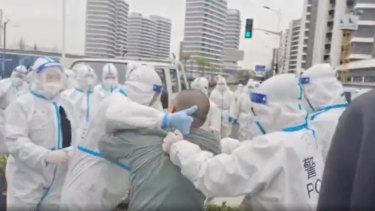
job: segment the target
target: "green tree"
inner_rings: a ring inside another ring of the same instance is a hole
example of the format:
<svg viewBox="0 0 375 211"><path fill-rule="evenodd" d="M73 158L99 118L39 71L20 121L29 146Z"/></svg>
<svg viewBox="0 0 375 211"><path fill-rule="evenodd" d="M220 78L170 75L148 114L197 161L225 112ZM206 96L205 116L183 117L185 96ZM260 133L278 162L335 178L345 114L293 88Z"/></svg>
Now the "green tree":
<svg viewBox="0 0 375 211"><path fill-rule="evenodd" d="M210 68L211 64L210 60L204 57L196 57L195 60L201 70L203 70L203 75L205 72L206 68Z"/></svg>
<svg viewBox="0 0 375 211"><path fill-rule="evenodd" d="M189 54L180 53L180 59L182 63L184 66L185 71L187 71L186 69L186 65L189 60L191 59L191 55Z"/></svg>

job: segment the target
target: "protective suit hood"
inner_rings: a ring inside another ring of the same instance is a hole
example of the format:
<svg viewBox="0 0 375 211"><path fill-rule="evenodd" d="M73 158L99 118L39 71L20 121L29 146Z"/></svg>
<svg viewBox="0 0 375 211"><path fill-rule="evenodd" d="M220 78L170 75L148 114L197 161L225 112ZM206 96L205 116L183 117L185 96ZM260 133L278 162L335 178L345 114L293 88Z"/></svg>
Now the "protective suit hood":
<svg viewBox="0 0 375 211"><path fill-rule="evenodd" d="M215 88L217 90L221 92L223 92L227 90L227 83L225 78L221 77L219 77L217 84Z"/></svg>
<svg viewBox="0 0 375 211"><path fill-rule="evenodd" d="M42 96L47 99L52 99L60 93L64 88L66 81L66 77L64 73L64 69L60 63L48 57L39 57L34 63L32 67L33 75L32 85L32 89L38 94Z"/></svg>
<svg viewBox="0 0 375 211"><path fill-rule="evenodd" d="M85 64L82 64L77 67L75 67L76 77L77 82L78 86L77 88L82 90L84 91L88 91L93 89L97 81L97 76L95 72L90 66Z"/></svg>
<svg viewBox="0 0 375 211"><path fill-rule="evenodd" d="M22 86L25 81L26 83L27 72L28 72L25 66L21 65L20 65L13 69L11 76L12 85L16 87Z"/></svg>
<svg viewBox="0 0 375 211"><path fill-rule="evenodd" d="M194 89L196 89L201 90L204 94L208 96L209 83L207 79L204 77L199 77L201 78L196 78L191 84L191 88Z"/></svg>
<svg viewBox="0 0 375 211"><path fill-rule="evenodd" d="M102 71L103 71L102 78L102 84L104 88L108 91L112 92L113 90L117 88L118 84L118 71L115 65L111 63L107 63L109 64L105 64Z"/></svg>
<svg viewBox="0 0 375 211"><path fill-rule="evenodd" d="M259 82L252 80L254 79L249 79L249 80L245 88L244 88L246 93L249 94L251 94L252 91L258 87L259 87L260 83L259 85Z"/></svg>
<svg viewBox="0 0 375 211"><path fill-rule="evenodd" d="M292 127L294 127L305 124L306 111L300 108L300 99L301 95L298 82L298 78L293 74L284 74L282 75L278 75L271 78L262 83L254 92L251 96L256 120L260 125L266 134L267 133L283 130Z"/></svg>
<svg viewBox="0 0 375 211"><path fill-rule="evenodd" d="M161 98L161 94L163 90L163 85L161 80L159 76L156 72L153 67L149 66L140 66L135 69L130 73L127 76L124 86L125 91L129 98L140 104L152 107L159 110L162 110Z"/></svg>
<svg viewBox="0 0 375 211"><path fill-rule="evenodd" d="M303 103L305 108L311 112L318 111L328 106L346 103L345 96L343 96L344 91L341 82L337 81L336 73L333 69L329 64L319 64L312 67L303 73L300 79L300 82L303 87L304 93L304 98Z"/></svg>

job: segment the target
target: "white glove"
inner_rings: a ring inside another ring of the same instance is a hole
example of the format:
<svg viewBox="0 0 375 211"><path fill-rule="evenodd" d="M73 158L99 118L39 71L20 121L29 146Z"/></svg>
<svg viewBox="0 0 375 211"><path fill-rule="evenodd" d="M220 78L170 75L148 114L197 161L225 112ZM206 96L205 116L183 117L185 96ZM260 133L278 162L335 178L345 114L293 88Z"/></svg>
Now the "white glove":
<svg viewBox="0 0 375 211"><path fill-rule="evenodd" d="M233 151L240 146L240 142L238 140L230 138L225 138L220 141L221 149L222 153L228 154L232 154Z"/></svg>
<svg viewBox="0 0 375 211"><path fill-rule="evenodd" d="M70 157L69 154L70 153L66 150L57 150L55 151L51 151L46 155L45 160L46 164L52 163L53 164L59 165L63 165L67 163Z"/></svg>
<svg viewBox="0 0 375 211"><path fill-rule="evenodd" d="M174 133L170 132L168 134L164 140L164 142L162 146L163 151L169 154L171 146L175 143L180 141L184 140L184 138L181 132L177 130Z"/></svg>

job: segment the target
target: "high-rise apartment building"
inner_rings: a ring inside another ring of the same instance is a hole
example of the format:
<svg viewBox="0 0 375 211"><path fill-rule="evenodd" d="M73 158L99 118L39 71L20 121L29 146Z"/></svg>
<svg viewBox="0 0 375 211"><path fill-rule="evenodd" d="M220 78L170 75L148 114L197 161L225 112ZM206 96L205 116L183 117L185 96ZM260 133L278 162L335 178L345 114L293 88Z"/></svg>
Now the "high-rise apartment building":
<svg viewBox="0 0 375 211"><path fill-rule="evenodd" d="M154 22L156 27L155 44L156 54L156 58L168 58L170 55L170 51L171 35L172 25L171 20L160 16L152 15L154 16L150 16L150 19Z"/></svg>
<svg viewBox="0 0 375 211"><path fill-rule="evenodd" d="M224 53L225 34L225 30L227 18L227 4L226 0L209 0L204 1L200 0L186 0L186 8L185 25L184 40L182 44L182 55L188 55L193 59L199 57L203 57L209 60L212 65L221 67ZM197 63L195 66L189 68L198 68ZM190 61L188 65L191 65Z"/></svg>
<svg viewBox="0 0 375 211"><path fill-rule="evenodd" d="M283 73L287 73L288 71L289 53L290 47L289 38L290 34L289 32L289 28L287 29L285 29L282 33L281 41L279 49L279 61L278 63L279 67L279 72Z"/></svg>
<svg viewBox="0 0 375 211"><path fill-rule="evenodd" d="M359 12L359 16L358 29L354 34L354 36L351 41L351 53L349 59L352 61L375 58L375 1L371 0L357 0L354 9Z"/></svg>
<svg viewBox="0 0 375 211"><path fill-rule="evenodd" d="M129 5L123 0L87 0L86 28L85 51L85 55L92 57L111 58L121 56L126 48L127 40L127 35L128 13Z"/></svg>
<svg viewBox="0 0 375 211"><path fill-rule="evenodd" d="M129 23L128 32L129 36L128 43L128 52L127 57L132 58L152 58L163 59L169 57L170 50L171 28L171 20L158 16L150 16L150 18L144 17L139 13L132 13L129 18Z"/></svg>
<svg viewBox="0 0 375 211"><path fill-rule="evenodd" d="M300 36L302 28L301 25L301 19L297 19L299 20L295 20L291 21L289 28L288 45L288 53L289 51L288 63L287 72L294 73L299 72L301 67L300 65L301 61L299 56L300 48L300 42L301 36Z"/></svg>
<svg viewBox="0 0 375 211"><path fill-rule="evenodd" d="M329 63L333 66L336 67L340 65L341 50L342 42L342 31L340 28L341 21L345 13L346 9L346 1L340 0L320 0L318 2L316 23L314 37L314 45L308 47L313 49L312 65L320 63Z"/></svg>
<svg viewBox="0 0 375 211"><path fill-rule="evenodd" d="M223 70L228 73L239 70L238 61L243 60L244 54L244 52L239 50L240 39L241 27L241 20L240 11L238 10L232 9L228 9L227 12L227 17L224 34L225 35L224 40L224 47L223 66Z"/></svg>

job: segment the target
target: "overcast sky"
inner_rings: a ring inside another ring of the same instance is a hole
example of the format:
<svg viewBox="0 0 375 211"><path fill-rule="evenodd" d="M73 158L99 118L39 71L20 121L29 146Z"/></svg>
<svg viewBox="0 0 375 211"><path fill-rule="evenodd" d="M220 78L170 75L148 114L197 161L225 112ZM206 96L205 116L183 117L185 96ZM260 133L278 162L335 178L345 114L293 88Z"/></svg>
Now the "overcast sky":
<svg viewBox="0 0 375 211"><path fill-rule="evenodd" d="M61 10L62 0L0 0L0 9L3 9L4 15L3 19L10 19L8 30L8 41L7 43L9 47L17 47L21 36L27 45L33 46L35 42L40 47L61 49L62 31L62 14ZM281 10L282 17L281 21L282 28L286 28L291 20L300 18L302 13L303 0L228 0L228 8L237 9L241 10L242 24L242 30L244 30L244 22L246 18L254 18L254 27L275 30L277 29L277 15L271 11L263 9L262 6L264 5ZM155 14L168 18L172 20L172 31L171 52L178 54L179 44L183 39L185 11L185 0L127 0L130 6L130 12L140 12L147 16ZM85 10L86 0L67 0L67 53L83 54L84 50ZM272 48L277 45L277 38L271 35L267 35L262 32L254 32L253 39L249 40L243 39L243 33L241 33L241 40L240 49L245 51L245 60L239 64L246 68L253 68L255 64L268 64L272 56Z"/></svg>

